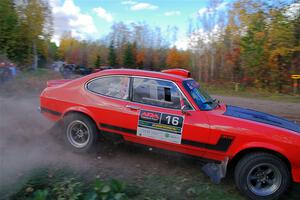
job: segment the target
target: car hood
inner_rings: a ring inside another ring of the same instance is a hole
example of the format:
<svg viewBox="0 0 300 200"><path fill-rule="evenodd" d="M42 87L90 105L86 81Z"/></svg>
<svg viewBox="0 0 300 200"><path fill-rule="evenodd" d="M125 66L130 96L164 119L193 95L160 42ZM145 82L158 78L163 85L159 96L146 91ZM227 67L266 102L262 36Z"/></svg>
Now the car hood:
<svg viewBox="0 0 300 200"><path fill-rule="evenodd" d="M265 113L257 111L250 109L243 108L235 106L227 105L226 111L225 111L224 115L243 119L249 120L266 124L290 130L300 133L300 125L295 122L279 117Z"/></svg>

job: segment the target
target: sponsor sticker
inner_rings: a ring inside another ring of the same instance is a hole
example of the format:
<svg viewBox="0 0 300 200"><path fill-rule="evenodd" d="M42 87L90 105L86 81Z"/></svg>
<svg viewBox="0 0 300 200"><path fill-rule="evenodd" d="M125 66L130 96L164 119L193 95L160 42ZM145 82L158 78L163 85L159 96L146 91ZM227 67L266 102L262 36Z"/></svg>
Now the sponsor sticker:
<svg viewBox="0 0 300 200"><path fill-rule="evenodd" d="M180 144L181 142L183 125L184 117L182 116L168 114L144 110L140 110L139 118L137 130L137 135L143 137L159 140L173 143Z"/></svg>

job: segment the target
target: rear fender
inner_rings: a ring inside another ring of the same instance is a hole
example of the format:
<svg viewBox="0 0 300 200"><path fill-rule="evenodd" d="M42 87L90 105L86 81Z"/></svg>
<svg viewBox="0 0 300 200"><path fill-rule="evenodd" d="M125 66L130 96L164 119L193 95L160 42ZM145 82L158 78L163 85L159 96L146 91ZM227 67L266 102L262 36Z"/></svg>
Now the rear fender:
<svg viewBox="0 0 300 200"><path fill-rule="evenodd" d="M98 124L97 124L95 119L96 119L92 112L88 109L84 107L78 106L75 106L71 107L66 110L65 111L62 116L64 117L65 116L69 114L70 113L74 112L81 113L88 116L89 117L93 120L98 128L99 128Z"/></svg>

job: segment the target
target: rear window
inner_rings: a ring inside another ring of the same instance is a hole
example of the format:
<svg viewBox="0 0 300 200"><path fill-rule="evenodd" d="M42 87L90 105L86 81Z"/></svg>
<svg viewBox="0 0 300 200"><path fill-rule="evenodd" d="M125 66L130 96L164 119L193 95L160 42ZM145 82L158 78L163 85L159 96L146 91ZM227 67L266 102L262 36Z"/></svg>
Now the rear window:
<svg viewBox="0 0 300 200"><path fill-rule="evenodd" d="M107 77L103 77L90 81L87 86L87 89L95 93L103 95L120 99L128 99L129 95L129 77L127 76L105 76Z"/></svg>

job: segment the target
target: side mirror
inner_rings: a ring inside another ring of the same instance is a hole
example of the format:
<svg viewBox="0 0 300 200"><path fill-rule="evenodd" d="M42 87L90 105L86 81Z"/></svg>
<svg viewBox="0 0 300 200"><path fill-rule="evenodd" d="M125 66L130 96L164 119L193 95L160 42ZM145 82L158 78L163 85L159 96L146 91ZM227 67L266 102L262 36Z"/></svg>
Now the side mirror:
<svg viewBox="0 0 300 200"><path fill-rule="evenodd" d="M184 106L181 106L181 110L182 114L187 115L191 114L189 113L186 105L182 105Z"/></svg>

